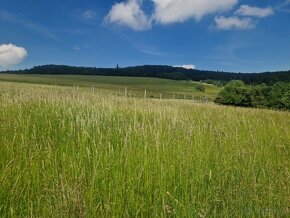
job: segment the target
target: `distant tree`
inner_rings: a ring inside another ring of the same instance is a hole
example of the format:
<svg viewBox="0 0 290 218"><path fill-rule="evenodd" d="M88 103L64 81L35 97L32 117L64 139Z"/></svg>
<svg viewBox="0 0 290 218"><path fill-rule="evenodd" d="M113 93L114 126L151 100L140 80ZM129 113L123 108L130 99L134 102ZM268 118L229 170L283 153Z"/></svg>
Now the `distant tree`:
<svg viewBox="0 0 290 218"><path fill-rule="evenodd" d="M215 99L215 102L219 104L241 106L250 107L269 108L273 108L286 110L290 110L290 83L278 82L273 85L269 86L265 84L258 85L254 86L245 85L242 81L235 80L228 83Z"/></svg>
<svg viewBox="0 0 290 218"><path fill-rule="evenodd" d="M120 68L117 64L117 67L111 68L82 67L77 67L61 65L44 65L33 67L32 69L12 71L1 71L0 73L29 74L34 74L73 75L90 75L119 76L142 77L150 77L163 78L177 80L203 81L208 80L215 81L219 81L222 85L233 80L242 80L246 84L258 84L265 83L268 85L272 85L277 82L281 81L286 82L290 82L290 71L271 72L259 73L234 73L218 71L212 71L191 69L187 69L163 65L148 65L132 67L128 67ZM217 82L214 83L218 84Z"/></svg>
<svg viewBox="0 0 290 218"><path fill-rule="evenodd" d="M281 103L282 103L284 109L290 110L290 89L288 89L287 92L284 93L281 99Z"/></svg>
<svg viewBox="0 0 290 218"><path fill-rule="evenodd" d="M253 90L249 87L246 86L243 81L235 80L233 80L225 86L225 87L219 94L215 100L216 103L227 105L244 106L252 106L251 102L251 98Z"/></svg>
<svg viewBox="0 0 290 218"><path fill-rule="evenodd" d="M253 86L253 90L251 97L252 105L254 107L262 108L269 107L269 103L271 87L263 83L264 84Z"/></svg>
<svg viewBox="0 0 290 218"><path fill-rule="evenodd" d="M201 84L198 84L195 88L196 91L205 92L205 86Z"/></svg>
<svg viewBox="0 0 290 218"><path fill-rule="evenodd" d="M283 95L281 99L281 104L282 102L283 108L284 108L288 110L290 110L290 89L288 84L288 89Z"/></svg>
<svg viewBox="0 0 290 218"><path fill-rule="evenodd" d="M269 107L280 109L290 109L290 83L277 82L271 87L271 91L269 93Z"/></svg>

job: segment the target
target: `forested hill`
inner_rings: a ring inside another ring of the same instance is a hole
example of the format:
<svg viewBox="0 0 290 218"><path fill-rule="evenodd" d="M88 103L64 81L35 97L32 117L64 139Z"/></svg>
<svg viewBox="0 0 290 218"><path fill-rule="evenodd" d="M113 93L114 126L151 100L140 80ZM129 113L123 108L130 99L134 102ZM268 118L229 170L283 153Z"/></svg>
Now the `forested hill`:
<svg viewBox="0 0 290 218"><path fill-rule="evenodd" d="M29 74L50 74L57 75L55 74L64 75L92 75L115 76L145 77L151 77L164 78L178 80L191 80L195 81L206 80L215 80L227 82L233 80L241 80L248 84L257 84L261 83L272 84L279 81L290 82L290 70L288 71L267 72L261 73L233 73L217 71L195 70L191 70L177 67L156 65L149 65L132 67L120 68L104 68L82 67L76 67L61 65L45 65L41 66L38 66L31 69L15 71L10 71L0 72L1 73Z"/></svg>

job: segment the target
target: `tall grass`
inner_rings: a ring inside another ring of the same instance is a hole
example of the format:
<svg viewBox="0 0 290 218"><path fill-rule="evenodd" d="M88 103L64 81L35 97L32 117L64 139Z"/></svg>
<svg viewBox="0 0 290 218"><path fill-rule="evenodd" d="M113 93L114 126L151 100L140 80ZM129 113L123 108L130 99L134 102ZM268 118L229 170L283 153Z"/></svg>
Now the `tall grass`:
<svg viewBox="0 0 290 218"><path fill-rule="evenodd" d="M72 88L3 83L0 86L0 217L165 217L169 216L186 217L204 217L208 216L225 217L289 217L290 179L289 165L290 149L290 113L276 111L216 106L212 104L194 104L190 101L142 99L126 98L107 93L93 93L90 89L81 88L77 91Z"/></svg>

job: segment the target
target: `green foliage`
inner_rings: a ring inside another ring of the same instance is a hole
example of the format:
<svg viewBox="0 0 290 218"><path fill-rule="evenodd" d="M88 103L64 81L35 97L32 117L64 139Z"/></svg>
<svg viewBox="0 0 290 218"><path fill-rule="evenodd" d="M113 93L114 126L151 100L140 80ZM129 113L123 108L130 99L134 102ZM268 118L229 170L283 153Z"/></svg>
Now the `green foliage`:
<svg viewBox="0 0 290 218"><path fill-rule="evenodd" d="M248 84L259 84L261 83L272 84L279 81L290 82L290 71L267 72L263 73L236 73L217 71L213 71L190 69L186 69L182 68L163 65L150 65L131 67L119 68L121 67L113 68L106 68L84 67L76 67L61 65L45 65L33 67L32 69L13 71L2 72L2 73L25 74L36 74L59 75L88 75L111 76L118 76L141 77L148 77L163 78L177 80L184 80L201 81L205 80L214 81L219 81L223 84L232 80L241 80Z"/></svg>
<svg viewBox="0 0 290 218"><path fill-rule="evenodd" d="M289 96L290 90L290 83L286 84L288 83L277 82L279 83L276 83L271 87L269 99L269 103L270 107L273 107L279 109L290 109L289 104L290 106L290 100Z"/></svg>
<svg viewBox="0 0 290 218"><path fill-rule="evenodd" d="M269 93L271 89L271 87L270 87L265 84L261 84L254 87L252 86L251 106L253 107L262 108L269 107L269 100L270 96Z"/></svg>
<svg viewBox="0 0 290 218"><path fill-rule="evenodd" d="M216 103L227 105L244 106L251 106L251 98L252 90L243 83L242 81L234 80L227 84L224 88L219 94L215 100Z"/></svg>
<svg viewBox="0 0 290 218"><path fill-rule="evenodd" d="M290 90L288 90L282 95L281 100L281 102L283 106L283 108L288 108L286 109L290 110Z"/></svg>
<svg viewBox="0 0 290 218"><path fill-rule="evenodd" d="M200 84L196 86L195 89L196 91L205 92L205 86L202 84Z"/></svg>
<svg viewBox="0 0 290 218"><path fill-rule="evenodd" d="M278 82L271 86L264 84L253 86L249 86L245 85L242 81L232 81L225 86L225 87L219 94L214 101L219 104L241 106L248 107L271 108L281 109L285 109L290 110L290 83Z"/></svg>

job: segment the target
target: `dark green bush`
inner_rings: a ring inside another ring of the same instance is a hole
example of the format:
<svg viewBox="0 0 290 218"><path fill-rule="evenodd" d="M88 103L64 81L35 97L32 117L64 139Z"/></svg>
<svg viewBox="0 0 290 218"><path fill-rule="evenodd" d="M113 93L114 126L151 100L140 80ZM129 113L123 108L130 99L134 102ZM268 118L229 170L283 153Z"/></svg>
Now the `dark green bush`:
<svg viewBox="0 0 290 218"><path fill-rule="evenodd" d="M288 83L278 82L271 86L264 84L253 86L245 85L242 81L234 80L227 84L223 90L219 94L215 99L215 103L226 105L242 106L247 107L269 108L284 109L290 110L290 84Z"/></svg>
<svg viewBox="0 0 290 218"><path fill-rule="evenodd" d="M205 86L201 84L200 84L195 87L196 91L205 92Z"/></svg>

